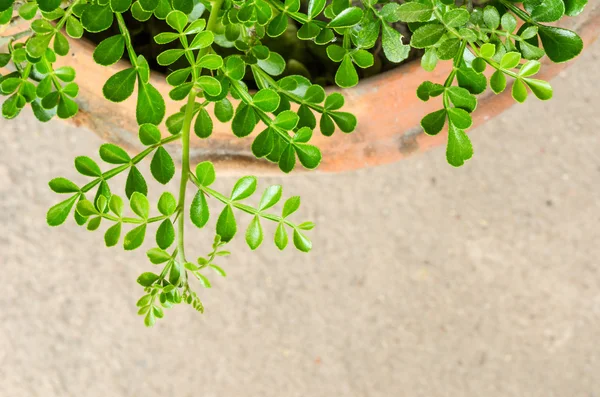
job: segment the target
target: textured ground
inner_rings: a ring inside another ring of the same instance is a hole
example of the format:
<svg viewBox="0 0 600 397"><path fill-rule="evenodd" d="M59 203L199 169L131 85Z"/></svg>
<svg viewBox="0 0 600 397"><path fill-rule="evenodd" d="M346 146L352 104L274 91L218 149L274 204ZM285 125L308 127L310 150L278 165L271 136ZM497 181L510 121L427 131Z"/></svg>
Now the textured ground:
<svg viewBox="0 0 600 397"><path fill-rule="evenodd" d="M149 331L135 314L134 304L140 293L134 279L149 266L142 253L102 248L102 236L68 225L59 230L45 226L45 211L57 198L45 185L55 175L75 176L71 166L74 155L95 153L101 141L89 132L59 124L37 125L29 114L15 122L0 121L0 257L2 288L0 295L0 397L129 396L377 396L600 397L600 112L600 42L554 82L556 99L546 104L531 100L472 132L476 156L466 167L457 170L445 165L443 148L390 166L344 174L269 178L268 183L285 182L285 192L305 196L302 214L317 221L314 253L306 256L290 250L281 254L269 243L252 255L240 239L232 246L233 256L220 263L230 272L227 280L214 279L214 288L202 295L208 312L199 316L184 306L168 312L168 319ZM189 239L198 254L207 249L207 233ZM228 190L234 180L223 178L217 187Z"/></svg>

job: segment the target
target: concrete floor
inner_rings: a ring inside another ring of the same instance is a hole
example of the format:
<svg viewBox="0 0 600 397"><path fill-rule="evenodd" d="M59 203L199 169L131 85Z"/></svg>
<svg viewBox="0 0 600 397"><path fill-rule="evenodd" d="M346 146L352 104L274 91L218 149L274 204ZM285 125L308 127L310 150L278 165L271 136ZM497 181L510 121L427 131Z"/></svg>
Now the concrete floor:
<svg viewBox="0 0 600 397"><path fill-rule="evenodd" d="M269 241L253 255L239 237L232 246L233 256L219 262L229 273L228 279L213 278L214 288L201 293L208 312L200 316L187 307L174 308L154 329L145 329L134 305L141 292L135 277L151 268L143 253L103 248L102 234L84 231L72 223L56 230L45 226L45 210L58 199L45 185L55 175L74 177L72 157L96 152L101 140L87 131L54 122L41 126L28 113L17 122L0 121L3 143L0 147L0 261L3 281L0 297L0 397L41 396L248 396L279 397L308 396L591 397L600 396L600 112L600 46L598 42L571 68L553 82L556 100L544 103L531 99L471 133L476 157L460 170L445 164L443 147L390 166L339 175L307 175L262 180L262 185L284 182L287 195L303 194L302 216L317 221L314 251L308 256L290 249L280 254ZM209 234L190 235L188 250L200 255L209 249ZM216 187L229 191L234 180L222 177ZM161 191L155 185L150 198L156 200Z"/></svg>

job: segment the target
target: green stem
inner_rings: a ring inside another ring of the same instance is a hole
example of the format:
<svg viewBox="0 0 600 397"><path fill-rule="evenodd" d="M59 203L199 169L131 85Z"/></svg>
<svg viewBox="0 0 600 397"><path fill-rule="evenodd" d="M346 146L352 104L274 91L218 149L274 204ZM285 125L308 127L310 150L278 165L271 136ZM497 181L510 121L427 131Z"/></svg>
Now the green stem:
<svg viewBox="0 0 600 397"><path fill-rule="evenodd" d="M177 256L178 260L182 265L186 262L185 253L184 235L185 229L185 216L183 216L185 205L185 198L187 183L190 177L189 148L191 125L194 113L197 90L191 89L185 109L182 131L182 164L180 185L178 201L177 236ZM214 31L218 21L218 15L224 0L215 0L213 4L207 24L206 31ZM210 46L199 51L197 58L198 60L210 51ZM201 69L198 69L195 76L201 76ZM187 279L187 272L184 271L184 284ZM195 64L191 66L195 71Z"/></svg>
<svg viewBox="0 0 600 397"><path fill-rule="evenodd" d="M129 32L129 31L121 14L119 13L115 13L116 18L118 23L119 29L125 41L125 45L127 49L128 55L131 63L137 70L138 66L137 61L137 56L134 50Z"/></svg>
<svg viewBox="0 0 600 397"><path fill-rule="evenodd" d="M56 26L56 30L58 31L63 27L67 20L71 15L73 11L73 8L81 2L81 0L77 0L70 4L65 13L62 17L61 19Z"/></svg>
<svg viewBox="0 0 600 397"><path fill-rule="evenodd" d="M525 12L517 7L513 4L505 0L500 0L501 5L502 4L509 9L522 20L529 23L536 24L537 26L537 23L531 19L530 15Z"/></svg>

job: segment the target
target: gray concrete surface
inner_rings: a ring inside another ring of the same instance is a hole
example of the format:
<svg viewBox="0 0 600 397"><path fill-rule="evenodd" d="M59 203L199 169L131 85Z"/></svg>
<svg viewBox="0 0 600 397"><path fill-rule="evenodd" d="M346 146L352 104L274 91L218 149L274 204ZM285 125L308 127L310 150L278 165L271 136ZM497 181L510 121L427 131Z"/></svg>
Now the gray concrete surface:
<svg viewBox="0 0 600 397"><path fill-rule="evenodd" d="M228 279L214 279L214 289L202 292L207 314L200 315L183 306L170 311L154 330L145 329L133 306L141 291L134 282L138 274L151 268L143 253L103 248L101 233L86 232L72 223L57 230L45 226L45 210L57 200L45 183L57 175L75 177L71 161L75 155L95 153L101 141L89 132L56 122L40 126L27 114L17 122L1 121L0 170L0 257L2 286L0 294L0 396L89 396L386 396L486 396L600 397L600 137L599 42L554 83L556 99L546 104L532 99L471 133L476 157L462 170L446 166L442 147L394 165L339 175L314 175L265 179L262 184L284 182L286 194L303 194L302 216L317 220L314 253L305 256L290 249L280 254L269 242L252 255L239 237L232 247L233 256L219 263L229 271ZM188 251L200 254L209 249L208 233L190 234ZM234 181L223 177L217 187L228 190ZM152 199L161 192L154 186Z"/></svg>

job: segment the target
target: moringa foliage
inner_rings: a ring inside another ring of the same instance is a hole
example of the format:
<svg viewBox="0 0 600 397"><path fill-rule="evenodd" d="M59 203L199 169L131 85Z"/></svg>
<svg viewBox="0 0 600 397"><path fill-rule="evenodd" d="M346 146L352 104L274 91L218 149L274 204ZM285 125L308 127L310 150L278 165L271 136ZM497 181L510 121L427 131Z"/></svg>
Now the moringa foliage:
<svg viewBox="0 0 600 397"><path fill-rule="evenodd" d="M68 197L48 210L47 221L50 226L62 225L72 212L76 223L92 231L107 223L104 239L108 247L122 243L125 250L140 248L151 228L157 246L147 251L148 260L160 270L141 274L137 281L145 290L137 305L147 327L163 316L165 308L184 302L203 312L203 306L190 281L193 276L203 288L210 288L208 270L225 277L225 271L215 263L216 258L230 254L222 247L237 234L236 216L245 213L252 217L244 238L253 251L264 241L262 222L275 222L274 244L281 250L288 246L290 232L295 248L306 253L313 247L305 232L315 227L312 222L296 223L289 218L300 207L300 197L287 198L279 214L271 210L282 199L282 186L266 187L256 207L243 202L257 191L257 178L249 176L238 179L229 195L211 189L216 176L212 162L203 162L192 168L188 155L191 132L201 139L210 138L214 122L230 123L233 134L241 139L254 133L252 149L255 156L276 163L283 172L290 173L298 162L307 169L316 169L321 161L321 150L309 143L316 129L328 137L337 129L347 134L355 130L356 116L343 111L344 97L339 93L327 94L323 88L298 75L283 76L287 61L262 43L265 37L276 38L284 33L291 19L300 26L297 37L325 47L328 58L340 64L334 80L342 89L358 85L357 69L374 65L373 50L381 49L389 61L399 63L407 58L411 48L424 49L421 66L431 72L440 60L452 62L454 68L444 82L424 81L416 93L423 102L441 96L441 109L423 117L421 124L426 134L437 134L448 125L447 162L459 167L474 153L466 131L471 125L478 97L489 85L496 94L503 92L511 79L514 100L524 102L529 90L542 101L552 98L552 89L547 82L533 78L541 67L539 59L546 55L553 62L565 62L580 54L583 44L577 34L550 23L581 13L588 0L498 0L474 9L471 0L416 0L399 3L382 0L308 0L173 0L0 0L0 30L20 25L20 20L31 21L25 29L0 38L9 51L0 55L0 67L9 66L14 71L0 77L0 92L7 97L2 106L2 115L11 120L29 103L39 121L72 117L78 112L76 71L69 66L54 68L57 57L69 54L68 36L77 40L85 32L102 32L116 22L121 33L104 39L92 53L95 63L110 66L127 54L131 65L110 77L102 88L106 100L119 103L134 96L140 141L147 148L133 157L115 144L102 144L98 155L109 167L103 170L91 157L76 157L75 170L91 179L82 187L65 178L55 178L48 183L53 191ZM126 11L142 22L153 16L166 22L171 29L154 35L154 40L166 48L157 58L159 65L170 66L183 58L185 67L174 67L165 80L173 87L168 95L172 101L184 101L179 112L167 115L163 96L151 83L148 60L135 52L123 15ZM148 186L138 164L149 156L151 176L164 185L174 177L176 169L166 144L177 141L182 145L182 165L178 193L163 192L154 211L147 198ZM221 205L212 215L217 224L210 253L191 262L184 250L184 224L187 216L197 228L204 228L211 218L210 200ZM110 178L127 175L124 196L110 190ZM409 44L392 25L398 22L407 22L412 34ZM249 72L260 89L253 94L242 80ZM191 203L185 204L185 192L190 185L196 192ZM218 48L235 48L235 54L222 57ZM165 132L158 129L164 120Z"/></svg>

